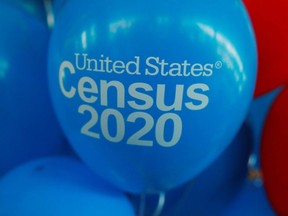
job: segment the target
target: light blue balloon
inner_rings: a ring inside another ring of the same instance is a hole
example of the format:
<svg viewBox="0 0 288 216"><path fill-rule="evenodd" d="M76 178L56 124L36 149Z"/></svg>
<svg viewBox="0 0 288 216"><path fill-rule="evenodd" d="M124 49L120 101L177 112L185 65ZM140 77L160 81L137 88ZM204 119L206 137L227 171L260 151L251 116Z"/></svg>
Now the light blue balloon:
<svg viewBox="0 0 288 216"><path fill-rule="evenodd" d="M251 24L244 6L241 1L214 1L210 0L198 1L185 0L180 2L175 0L141 1L124 0L92 1L87 0L82 2L74 1L68 2L60 13L54 29L50 45L49 64L50 90L58 118L66 135L80 157L105 179L124 190L135 193L152 193L169 190L190 180L216 159L232 141L244 120L251 102L255 83L257 59L255 40Z"/></svg>
<svg viewBox="0 0 288 216"><path fill-rule="evenodd" d="M49 39L49 32L46 26L38 19L27 14L24 10L17 9L0 2L0 108L0 176L6 172L19 164L37 157L66 153L69 149L54 113L48 89L47 72L47 51Z"/></svg>
<svg viewBox="0 0 288 216"><path fill-rule="evenodd" d="M66 157L52 157L50 158L45 158L33 161L21 166L10 172L0 180L0 216L79 216L96 216L94 215L109 216L113 215L122 216L131 216L135 215L132 206L124 194L101 180L92 173L85 165L74 159Z"/></svg>
<svg viewBox="0 0 288 216"><path fill-rule="evenodd" d="M249 216L261 216L276 216L276 214L272 208L267 198L267 196L265 192L263 187L256 184L256 186L253 181L251 181L247 180L243 186L240 192L235 198L220 215L223 216L244 216L242 215Z"/></svg>

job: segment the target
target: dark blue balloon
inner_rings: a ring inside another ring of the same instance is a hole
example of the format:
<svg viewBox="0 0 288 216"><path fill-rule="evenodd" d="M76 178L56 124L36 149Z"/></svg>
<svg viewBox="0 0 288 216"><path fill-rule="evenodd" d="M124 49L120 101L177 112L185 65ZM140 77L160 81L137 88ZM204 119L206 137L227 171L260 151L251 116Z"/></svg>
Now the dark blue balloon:
<svg viewBox="0 0 288 216"><path fill-rule="evenodd" d="M50 158L40 159L21 166L10 172L0 180L0 216L45 216L93 216L97 215L106 216L116 215L123 216L130 216L135 215L133 209L126 196L122 192L115 189L95 176L86 166L72 158L64 157L54 157Z"/></svg>
<svg viewBox="0 0 288 216"><path fill-rule="evenodd" d="M230 144L244 120L251 102L255 83L257 58L255 42L250 21L241 1L214 1L210 0L198 1L185 0L180 2L175 0L139 1L126 0L122 1L86 1L81 2L75 1L68 2L60 13L55 26L50 46L49 67L49 76L51 93L58 118L69 140L78 154L88 164L100 175L112 183L125 190L136 193L144 192L150 193L168 190L185 183L204 169Z"/></svg>
<svg viewBox="0 0 288 216"><path fill-rule="evenodd" d="M209 167L204 170L196 177L186 184L176 189L166 192L165 196L165 200L162 205L163 209L159 215L166 216L177 216L181 215L190 216L206 216L217 215L225 209L227 204L236 196L242 186L247 175L247 168L248 159L252 149L252 136L250 127L246 124L245 124L234 139L232 143ZM160 210L159 199L157 195L146 196L144 212L147 216L152 215L157 209L157 204ZM132 196L132 200L137 209L143 201L136 196Z"/></svg>
<svg viewBox="0 0 288 216"><path fill-rule="evenodd" d="M283 87L280 87L276 89L253 100L249 110L248 117L247 116L248 121L251 126L253 135L253 151L249 161L250 166L256 168L256 169L260 168L260 147L262 136L262 132L265 121L269 110L273 102L276 97L280 92L282 88Z"/></svg>
<svg viewBox="0 0 288 216"><path fill-rule="evenodd" d="M34 158L54 154L64 153L69 149L67 144L65 143L63 134L59 126L53 110L48 89L47 72L47 51L49 39L49 32L44 23L22 11L1 3L0 6L0 107L0 176L10 169L21 163Z"/></svg>
<svg viewBox="0 0 288 216"><path fill-rule="evenodd" d="M251 181L247 180L243 186L240 192L235 198L220 215L223 216L244 216L242 215L249 216L261 216L276 216L276 214L272 208L267 198L267 196L262 186L256 185Z"/></svg>
<svg viewBox="0 0 288 216"><path fill-rule="evenodd" d="M38 18L40 20L45 23L46 23L46 13L44 1L48 2L50 0L0 0L0 3L6 3L15 8L15 9L19 9L26 12L26 13Z"/></svg>

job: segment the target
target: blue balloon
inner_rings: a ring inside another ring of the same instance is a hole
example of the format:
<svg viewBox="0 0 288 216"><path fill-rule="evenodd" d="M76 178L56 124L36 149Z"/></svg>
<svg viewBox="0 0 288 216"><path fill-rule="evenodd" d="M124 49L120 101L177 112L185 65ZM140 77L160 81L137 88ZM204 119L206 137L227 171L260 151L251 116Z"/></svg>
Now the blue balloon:
<svg viewBox="0 0 288 216"><path fill-rule="evenodd" d="M61 11L64 6L65 6L68 1L66 0L53 0L53 10L56 17L57 17L57 16Z"/></svg>
<svg viewBox="0 0 288 216"><path fill-rule="evenodd" d="M252 98L255 82L257 58L255 40L250 21L242 1L214 1L210 0L198 1L183 0L180 4L177 0L167 1L134 1L130 0L118 1L92 1L84 0L80 5L78 1L69 1L60 13L52 35L49 54L49 72L50 90L58 118L66 135L76 151L86 163L90 165L98 174L123 190L135 193L151 193L168 190L185 183L204 169L231 143L245 118Z"/></svg>
<svg viewBox="0 0 288 216"><path fill-rule="evenodd" d="M47 53L49 37L49 32L44 23L22 11L1 3L0 6L0 107L0 176L12 168L24 162L37 157L66 153L70 146L66 142L53 110L48 88L47 73Z"/></svg>
<svg viewBox="0 0 288 216"><path fill-rule="evenodd" d="M0 0L0 3L6 3L15 8L15 9L19 9L26 12L26 13L38 18L40 20L45 23L46 23L46 13L44 1L46 0Z"/></svg>
<svg viewBox="0 0 288 216"><path fill-rule="evenodd" d="M0 216L45 216L93 216L97 215L106 216L116 215L123 216L134 216L134 210L124 193L115 189L95 176L85 165L74 159L67 157L52 157L50 158L45 158L30 162L17 168L9 173L0 180Z"/></svg>
<svg viewBox="0 0 288 216"><path fill-rule="evenodd" d="M262 135L263 126L264 126L266 118L272 104L277 96L280 92L282 88L283 87L280 87L276 89L259 97L253 100L252 104L251 104L247 118L247 120L251 126L253 135L253 151L251 155L249 165L255 169L259 169L260 167L260 147Z"/></svg>
<svg viewBox="0 0 288 216"><path fill-rule="evenodd" d="M272 208L267 198L267 196L265 192L263 187L258 185L255 185L253 181L251 181L247 180L243 186L240 192L235 198L220 215L223 216L254 216L258 215L265 216L276 216L276 214Z"/></svg>
<svg viewBox="0 0 288 216"><path fill-rule="evenodd" d="M252 137L250 125L244 124L232 143L211 165L194 178L188 183L176 189L166 192L166 193L161 207L161 197L154 195L147 196L145 202L144 215L151 215L162 207L159 216L177 216L181 215L190 216L205 216L218 215L225 209L227 205L237 194L242 186L247 175L247 169L248 159L252 149ZM139 196L134 195L132 198L134 205L139 208L143 200L139 199Z"/></svg>

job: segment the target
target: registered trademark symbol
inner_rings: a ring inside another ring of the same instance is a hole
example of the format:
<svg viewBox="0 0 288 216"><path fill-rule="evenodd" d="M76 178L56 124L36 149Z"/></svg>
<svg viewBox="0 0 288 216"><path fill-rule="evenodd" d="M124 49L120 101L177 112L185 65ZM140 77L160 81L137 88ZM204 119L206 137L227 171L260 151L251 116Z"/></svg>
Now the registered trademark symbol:
<svg viewBox="0 0 288 216"><path fill-rule="evenodd" d="M222 63L221 61L217 61L215 64L216 69L221 69L223 64Z"/></svg>

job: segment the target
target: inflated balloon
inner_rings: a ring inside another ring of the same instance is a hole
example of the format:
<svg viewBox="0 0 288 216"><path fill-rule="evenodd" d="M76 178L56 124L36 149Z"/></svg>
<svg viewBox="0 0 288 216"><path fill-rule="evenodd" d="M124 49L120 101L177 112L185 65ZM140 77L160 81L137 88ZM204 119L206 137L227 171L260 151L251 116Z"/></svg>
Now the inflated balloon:
<svg viewBox="0 0 288 216"><path fill-rule="evenodd" d="M287 83L288 79L288 74L286 68L286 63L288 46L287 41L288 28L287 24L288 20L288 2L284 0L271 1L255 0L243 0L246 6L250 15L256 35L259 59L259 65L258 74L255 92L256 97L273 90L283 84Z"/></svg>
<svg viewBox="0 0 288 216"><path fill-rule="evenodd" d="M258 215L265 216L276 216L276 215L269 202L266 194L263 187L261 186L254 185L253 181L251 181L247 180L239 193L234 199L220 215L223 216L254 216Z"/></svg>
<svg viewBox="0 0 288 216"><path fill-rule="evenodd" d="M60 12L64 6L67 2L67 0L53 0L53 10L55 15L57 16Z"/></svg>
<svg viewBox="0 0 288 216"><path fill-rule="evenodd" d="M10 172L0 181L0 216L61 216L65 215L74 216L93 216L97 215L106 216L116 215L123 216L130 216L135 215L132 206L123 192L117 190L101 180L97 177L83 164L71 158L65 157L56 157L37 160L21 166Z"/></svg>
<svg viewBox="0 0 288 216"><path fill-rule="evenodd" d="M8 170L25 161L38 157L66 152L69 146L65 144L64 137L56 119L49 96L47 76L47 52L49 37L49 32L44 23L22 11L13 8L4 4L0 4L0 23L1 27L0 32L0 176Z"/></svg>
<svg viewBox="0 0 288 216"><path fill-rule="evenodd" d="M144 192L151 193L167 190L187 182L211 163L231 142L243 122L253 95L256 72L256 47L250 22L244 7L240 1L214 1L210 0L198 1L182 0L181 2L174 0L168 2L163 0L134 1L130 0L120 1L111 0L105 1L84 1L80 6L78 1L69 1L61 12L55 26L50 46L49 67L50 89L57 115L68 138L76 151L86 163L90 165L97 173L122 189L136 193Z"/></svg>
<svg viewBox="0 0 288 216"><path fill-rule="evenodd" d="M250 158L250 166L256 168L256 169L260 168L260 151L261 141L263 133L263 129L265 122L267 116L272 104L282 88L280 87L276 89L253 100L253 101L250 107L247 119L248 119L249 125L251 125L253 137L253 151Z"/></svg>
<svg viewBox="0 0 288 216"><path fill-rule="evenodd" d="M269 112L264 128L261 146L261 163L263 172L264 184L266 190L269 198L278 215L288 215L288 208L287 204L288 194L288 146L287 147L288 139L287 133L288 111L288 89L283 90L273 104Z"/></svg>
<svg viewBox="0 0 288 216"><path fill-rule="evenodd" d="M47 2L50 0L0 0L0 3L3 3L8 4L16 9L19 9L37 18L46 23L46 14L44 2L47 1Z"/></svg>
<svg viewBox="0 0 288 216"><path fill-rule="evenodd" d="M168 216L177 216L181 215L190 216L190 215L205 216L217 215L225 209L227 204L231 201L241 188L247 175L247 166L248 160L252 147L252 134L249 126L245 124L234 139L232 143L209 167L204 170L196 177L187 184L176 189L166 192L165 198L162 204L163 209L159 215ZM157 196L151 195L146 197L146 208L143 210L147 216L151 215L160 208L158 204L161 199ZM136 202L134 201L136 207L141 205L140 201ZM134 195L133 200L137 200L135 196Z"/></svg>
<svg viewBox="0 0 288 216"><path fill-rule="evenodd" d="M252 134L249 125L245 124L234 139L232 143L214 162L187 185L185 194L181 197L176 205L170 207L162 214L167 216L192 215L204 216L218 215L226 206L238 192L243 184L247 174L247 164L249 156L251 152L252 142Z"/></svg>

